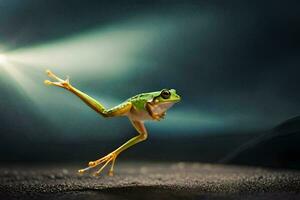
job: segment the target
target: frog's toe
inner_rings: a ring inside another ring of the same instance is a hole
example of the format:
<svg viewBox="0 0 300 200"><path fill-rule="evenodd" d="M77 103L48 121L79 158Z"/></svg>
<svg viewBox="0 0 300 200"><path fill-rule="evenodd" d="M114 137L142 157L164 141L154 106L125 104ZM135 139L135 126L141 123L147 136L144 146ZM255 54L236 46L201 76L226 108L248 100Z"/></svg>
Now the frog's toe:
<svg viewBox="0 0 300 200"><path fill-rule="evenodd" d="M70 86L69 76L67 76L66 80L64 80L58 77L52 72L50 70L46 70L47 75L51 78L57 81L55 82L53 82L49 80L45 80L44 83L48 85L52 85L64 88L69 89L71 85Z"/></svg>
<svg viewBox="0 0 300 200"><path fill-rule="evenodd" d="M51 78L60 82L63 82L63 80L57 76L51 71L49 69L47 70L46 71L47 75Z"/></svg>
<svg viewBox="0 0 300 200"><path fill-rule="evenodd" d="M79 168L78 173L82 174L87 171L91 169L93 167L85 167L87 168L80 169Z"/></svg>
<svg viewBox="0 0 300 200"><path fill-rule="evenodd" d="M53 82L49 80L46 80L43 82L47 85L51 85L61 87L65 88L64 87L60 82Z"/></svg>

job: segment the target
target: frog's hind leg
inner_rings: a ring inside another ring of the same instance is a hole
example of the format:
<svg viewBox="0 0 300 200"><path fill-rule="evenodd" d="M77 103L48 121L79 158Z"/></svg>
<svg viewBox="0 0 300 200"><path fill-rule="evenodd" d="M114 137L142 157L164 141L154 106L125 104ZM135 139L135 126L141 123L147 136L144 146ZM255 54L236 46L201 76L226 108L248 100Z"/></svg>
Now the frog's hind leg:
<svg viewBox="0 0 300 200"><path fill-rule="evenodd" d="M118 155L123 151L135 144L142 141L147 139L147 132L143 123L144 122L137 121L133 121L134 120L131 121L136 130L139 132L139 135L134 137L128 141L112 152L105 156L99 159L94 161L91 161L87 164L90 165L86 168L78 170L79 173L82 173L91 169L101 164L103 164L103 165L95 174L95 175L99 175L107 165L111 162L111 167L109 171L109 175L112 176L114 171L114 167L115 161Z"/></svg>

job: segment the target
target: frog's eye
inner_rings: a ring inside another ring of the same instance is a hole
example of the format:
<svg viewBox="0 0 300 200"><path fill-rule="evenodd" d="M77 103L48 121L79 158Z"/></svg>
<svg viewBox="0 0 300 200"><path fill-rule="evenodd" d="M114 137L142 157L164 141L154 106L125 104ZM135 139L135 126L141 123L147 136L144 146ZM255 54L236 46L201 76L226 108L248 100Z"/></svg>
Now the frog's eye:
<svg viewBox="0 0 300 200"><path fill-rule="evenodd" d="M162 98L167 99L169 98L171 94L169 90L165 89L164 88L161 92L161 94L160 94Z"/></svg>

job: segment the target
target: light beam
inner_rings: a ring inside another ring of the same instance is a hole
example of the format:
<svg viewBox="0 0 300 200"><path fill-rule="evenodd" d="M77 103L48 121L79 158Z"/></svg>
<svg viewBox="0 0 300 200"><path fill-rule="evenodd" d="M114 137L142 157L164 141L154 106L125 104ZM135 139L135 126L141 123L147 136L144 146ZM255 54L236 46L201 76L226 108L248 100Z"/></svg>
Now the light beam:
<svg viewBox="0 0 300 200"><path fill-rule="evenodd" d="M3 65L7 63L7 58L4 54L0 54L0 65Z"/></svg>

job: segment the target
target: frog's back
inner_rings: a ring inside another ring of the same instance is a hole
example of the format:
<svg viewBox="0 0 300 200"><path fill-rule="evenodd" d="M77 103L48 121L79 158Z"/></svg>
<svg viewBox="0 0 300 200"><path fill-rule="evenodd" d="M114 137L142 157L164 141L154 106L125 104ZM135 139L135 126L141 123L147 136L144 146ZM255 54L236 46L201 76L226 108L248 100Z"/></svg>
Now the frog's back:
<svg viewBox="0 0 300 200"><path fill-rule="evenodd" d="M148 101L153 99L155 96L159 95L159 92L152 92L148 93L144 93L138 94L126 100L129 101L130 101L136 109L141 110L145 110L145 105Z"/></svg>

